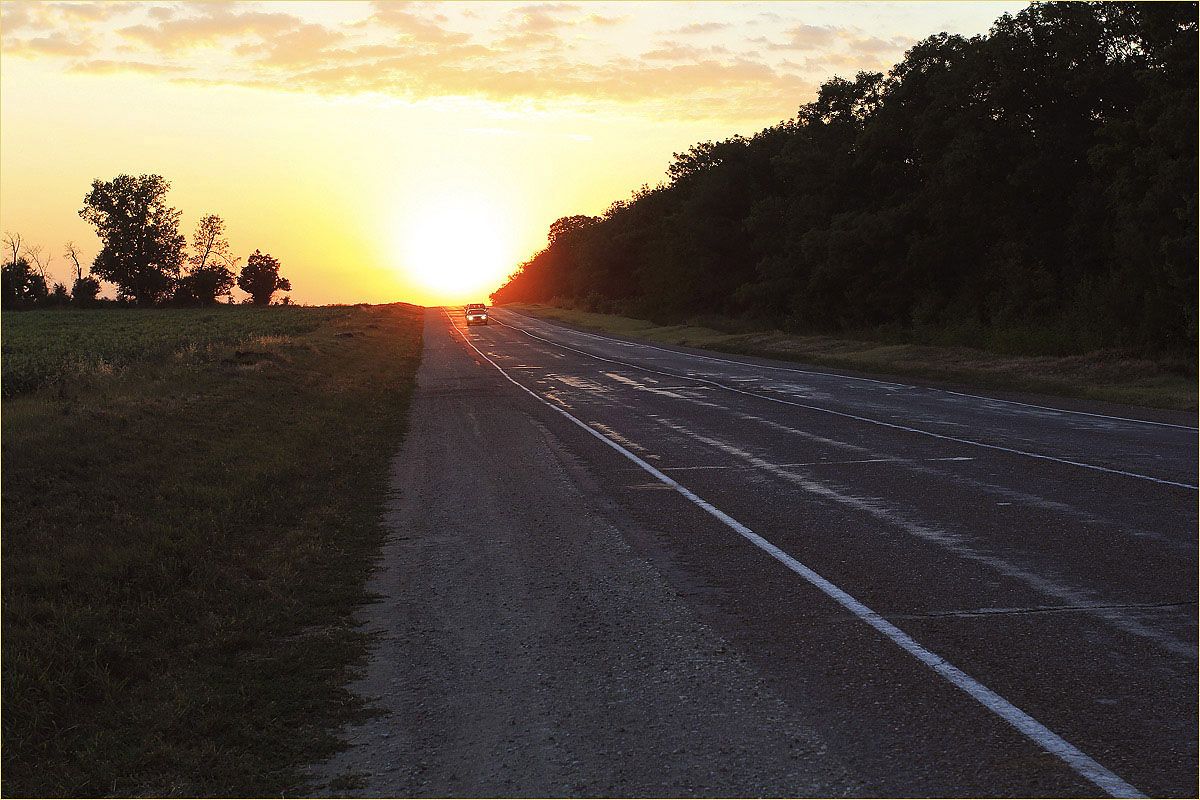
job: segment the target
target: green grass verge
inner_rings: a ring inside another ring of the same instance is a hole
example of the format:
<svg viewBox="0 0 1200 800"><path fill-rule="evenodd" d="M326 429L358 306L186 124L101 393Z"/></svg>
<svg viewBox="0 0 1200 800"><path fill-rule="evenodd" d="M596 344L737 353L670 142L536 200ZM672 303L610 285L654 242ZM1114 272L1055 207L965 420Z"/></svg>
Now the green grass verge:
<svg viewBox="0 0 1200 800"><path fill-rule="evenodd" d="M762 356L863 372L912 377L979 388L1043 394L1161 408L1193 411L1197 409L1197 377L1148 360L1119 352L1099 352L1082 355L1035 356L1001 354L965 347L885 342L822 336L791 335L775 331L728 332L697 324L663 326L645 320L534 304L509 304L513 310L578 326L658 343L703 348L727 353Z"/></svg>
<svg viewBox="0 0 1200 800"><path fill-rule="evenodd" d="M397 449L421 348L422 309L400 306L4 314L4 382L13 366L14 386L2 405L3 793L9 796L181 795L266 796L302 789L304 766L334 751L336 726L365 711L344 687L369 644L350 616L365 597L364 581L379 552L389 459ZM63 341L88 341L82 352L121 364L117 369L76 370Z"/></svg>

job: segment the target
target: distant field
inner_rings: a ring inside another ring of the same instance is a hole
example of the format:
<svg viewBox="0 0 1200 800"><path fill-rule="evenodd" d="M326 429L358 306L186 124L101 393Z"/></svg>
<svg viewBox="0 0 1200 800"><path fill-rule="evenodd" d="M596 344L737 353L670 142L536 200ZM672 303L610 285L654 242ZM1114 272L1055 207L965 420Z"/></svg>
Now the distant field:
<svg viewBox="0 0 1200 800"><path fill-rule="evenodd" d="M541 305L513 303L507 308L580 326L660 343L706 348L717 351L786 359L815 365L918 378L982 388L1045 394L1180 410L1197 410L1197 378L1173 367L1120 352L1100 352L1083 355L1037 356L1003 354L965 347L787 334L777 331L724 331L698 324L660 325L645 320Z"/></svg>
<svg viewBox="0 0 1200 800"><path fill-rule="evenodd" d="M4 396L8 396L50 384L118 372L131 365L149 363L169 355L191 353L216 345L228 344L263 335L287 335L307 333L331 319L346 314L346 309L326 308L275 307L267 309L219 307L212 309L111 309L82 311L72 310L6 313L0 318Z"/></svg>
<svg viewBox="0 0 1200 800"><path fill-rule="evenodd" d="M368 640L352 625L351 612L364 598L363 583L381 543L380 520L390 458L396 450L421 349L422 309L397 305L368 307L6 313L3 317L2 496L3 698L2 793L7 796L265 796L301 790L303 768L335 747L331 731L363 708L342 688Z"/></svg>

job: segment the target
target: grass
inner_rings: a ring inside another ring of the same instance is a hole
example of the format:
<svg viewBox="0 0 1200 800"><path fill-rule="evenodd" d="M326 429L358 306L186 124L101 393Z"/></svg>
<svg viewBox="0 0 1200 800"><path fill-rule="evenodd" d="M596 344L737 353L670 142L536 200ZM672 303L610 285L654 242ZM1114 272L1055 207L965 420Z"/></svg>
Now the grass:
<svg viewBox="0 0 1200 800"><path fill-rule="evenodd" d="M269 314L260 314L251 309L217 307L208 309L133 309L61 310L32 313L6 313L0 320L2 331L2 382L4 397L39 388L120 372L130 366L160 360L169 355L239 342L261 335L302 335L344 312L335 308L280 307L271 308Z"/></svg>
<svg viewBox="0 0 1200 800"><path fill-rule="evenodd" d="M1197 409L1197 377L1173 364L1162 364L1124 352L1103 351L1080 355L1021 355L960 346L900 342L893 336L883 341L860 338L786 334L778 331L723 330L703 324L659 325L645 320L535 304L510 304L513 310L578 326L663 344L689 346L729 353L770 357L834 368L916 378L985 389L1036 393L1151 407L1193 411Z"/></svg>
<svg viewBox="0 0 1200 800"><path fill-rule="evenodd" d="M3 643L2 793L9 796L266 796L302 790L305 767L338 747L331 730L364 710L344 688L368 642L351 621L352 610L366 599L364 581L380 549L388 463L400 439L421 346L421 309L399 305L370 307L68 312L32 312L3 315L5 398L2 405ZM111 365L110 369L77 369L79 362Z"/></svg>

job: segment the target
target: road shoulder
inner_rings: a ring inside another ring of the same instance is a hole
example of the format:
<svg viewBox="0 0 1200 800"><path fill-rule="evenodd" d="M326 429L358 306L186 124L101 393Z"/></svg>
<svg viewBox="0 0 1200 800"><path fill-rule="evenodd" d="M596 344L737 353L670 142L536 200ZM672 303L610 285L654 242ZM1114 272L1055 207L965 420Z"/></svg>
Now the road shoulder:
<svg viewBox="0 0 1200 800"><path fill-rule="evenodd" d="M431 310L426 323L426 343L407 439L393 462L385 553L370 586L380 600L362 610L363 625L378 635L370 663L352 689L373 701L380 714L345 731L350 748L314 770L316 793L357 796L414 795L532 796L839 795L855 787L815 733L803 725L735 649L700 621L660 574L636 553L600 501L587 465L560 440L554 421L453 340L441 314Z"/></svg>

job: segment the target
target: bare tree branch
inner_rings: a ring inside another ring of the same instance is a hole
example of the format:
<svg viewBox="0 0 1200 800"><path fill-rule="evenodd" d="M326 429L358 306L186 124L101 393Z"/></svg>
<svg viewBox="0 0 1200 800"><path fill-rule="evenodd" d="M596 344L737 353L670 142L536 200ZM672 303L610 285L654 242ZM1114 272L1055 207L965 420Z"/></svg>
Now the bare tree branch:
<svg viewBox="0 0 1200 800"><path fill-rule="evenodd" d="M41 245L26 248L24 254L32 264L34 271L46 279L49 279L48 270L52 260L52 256L47 255Z"/></svg>
<svg viewBox="0 0 1200 800"><path fill-rule="evenodd" d="M22 238L20 234L16 233L5 232L3 242L4 246L11 251L11 258L9 263L16 263L19 259L22 247Z"/></svg>
<svg viewBox="0 0 1200 800"><path fill-rule="evenodd" d="M76 281L82 280L83 272L79 257L79 252L78 248L73 241L68 241L65 246L65 256L71 260L75 266L76 276Z"/></svg>

